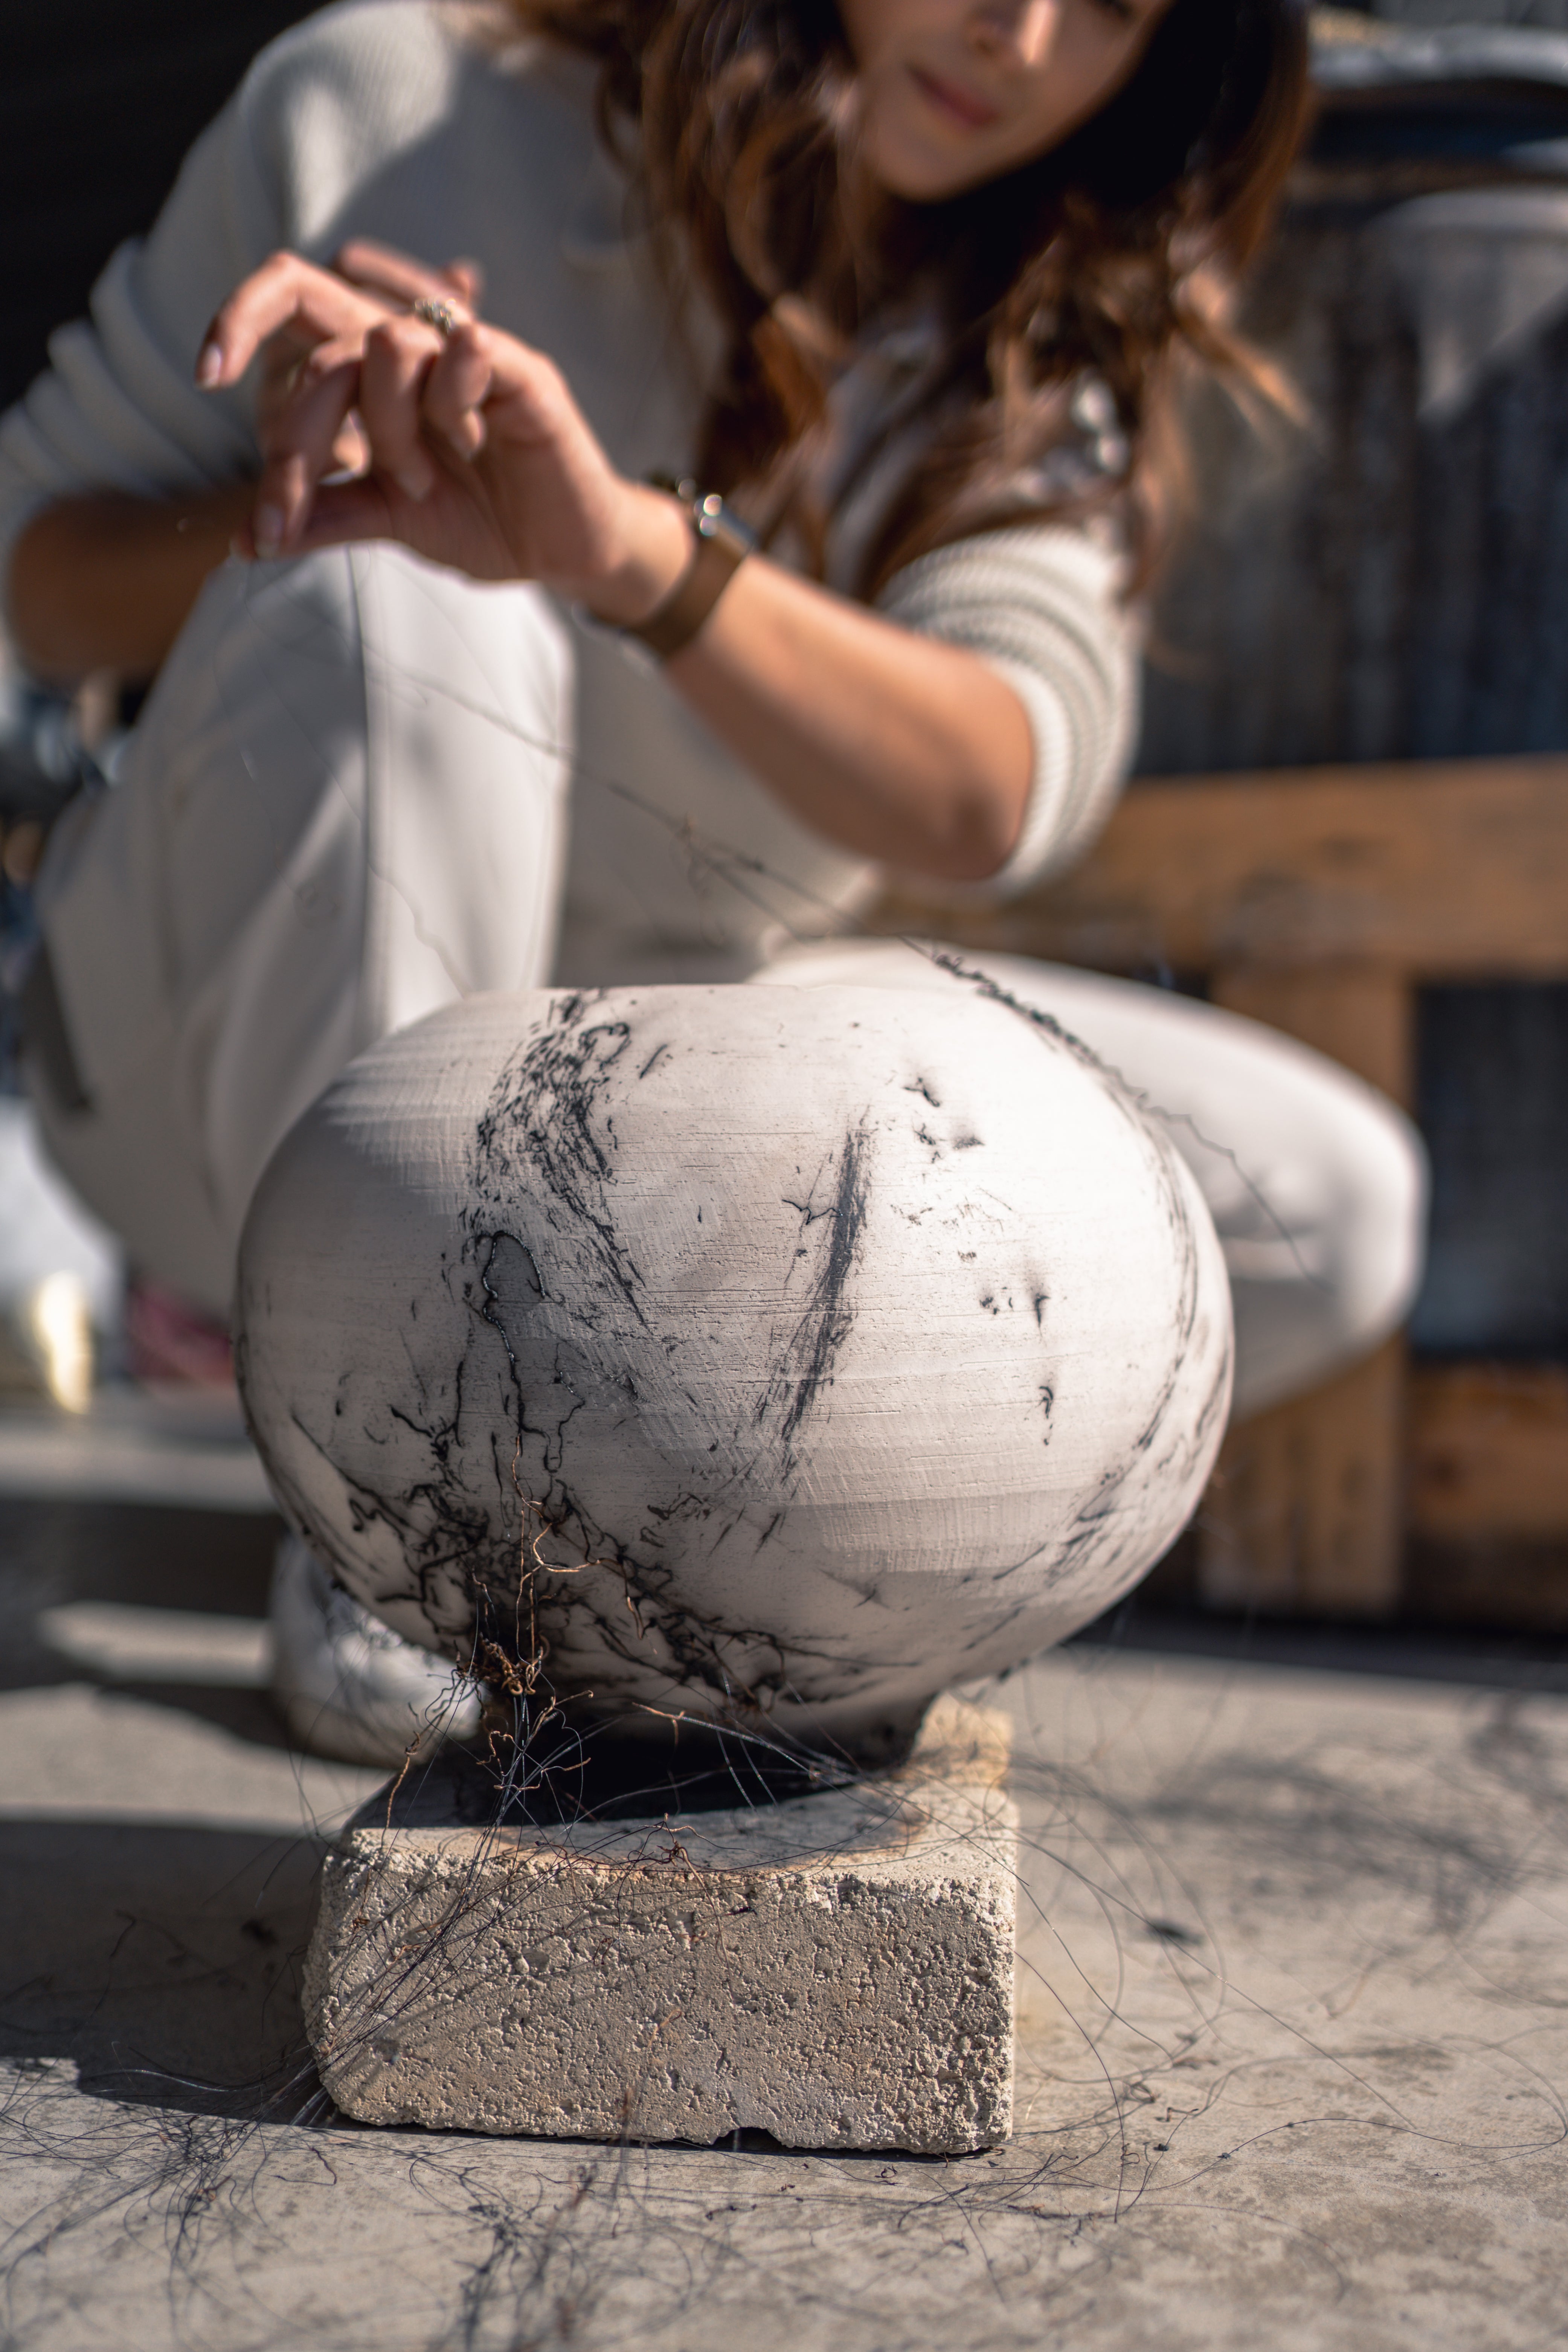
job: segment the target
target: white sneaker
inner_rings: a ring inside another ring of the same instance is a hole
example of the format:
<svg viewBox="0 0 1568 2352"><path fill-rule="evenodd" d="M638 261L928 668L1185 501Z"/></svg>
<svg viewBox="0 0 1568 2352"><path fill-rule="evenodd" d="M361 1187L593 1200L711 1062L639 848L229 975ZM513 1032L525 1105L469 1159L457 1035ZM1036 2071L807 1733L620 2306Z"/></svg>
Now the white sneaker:
<svg viewBox="0 0 1568 2352"><path fill-rule="evenodd" d="M479 1690L437 1655L403 1639L352 1600L302 1540L289 1533L279 1545L268 1601L273 1649L272 1695L297 1742L313 1753L349 1762L399 1769L410 1755L425 1756L447 1741L472 1738L479 1727L483 1704Z"/></svg>

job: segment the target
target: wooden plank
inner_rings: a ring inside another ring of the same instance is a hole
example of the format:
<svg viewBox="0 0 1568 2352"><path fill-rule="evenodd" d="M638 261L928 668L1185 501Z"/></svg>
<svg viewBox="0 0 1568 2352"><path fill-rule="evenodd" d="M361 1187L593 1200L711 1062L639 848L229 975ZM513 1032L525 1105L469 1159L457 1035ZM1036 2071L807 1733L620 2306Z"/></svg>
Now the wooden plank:
<svg viewBox="0 0 1568 2352"><path fill-rule="evenodd" d="M1230 1433L1199 1519L1198 1589L1209 1605L1281 1612L1378 1614L1393 1608L1398 1597L1401 1496L1397 1467L1405 1381L1399 1343L1312 1397L1260 1416ZM1561 1574L1568 1580L1568 1366L1469 1363L1418 1368L1408 1377L1408 1530L1418 1540L1506 1552L1508 1546L1562 1545Z"/></svg>
<svg viewBox="0 0 1568 2352"><path fill-rule="evenodd" d="M1199 1596L1210 1606L1376 1618L1392 1613L1398 1602L1402 1550L1405 1380L1404 1343L1397 1339L1313 1395L1255 1417L1229 1433L1198 1520Z"/></svg>
<svg viewBox="0 0 1568 2352"><path fill-rule="evenodd" d="M965 916L889 901L877 928L910 929L1109 970L1207 971L1214 1000L1300 1036L1409 1106L1415 985L1421 980L1568 976L1568 760L1551 758L1290 772L1134 786L1095 851L1070 877L1007 908ZM1472 1367L1421 1371L1412 1401L1399 1340L1337 1382L1232 1432L1197 1525L1198 1589L1211 1605L1376 1615L1397 1605L1409 1480L1412 1534L1436 1545L1568 1542L1568 1369ZM1413 1454L1404 1452L1414 1411Z"/></svg>
<svg viewBox="0 0 1568 2352"><path fill-rule="evenodd" d="M1363 1368L1234 1432L1218 1481L1206 1501L1199 1559L1200 1591L1227 1604L1373 1615L1390 1612L1397 1601L1402 1566L1405 1412L1403 1350L1394 1343ZM1222 966L1210 980L1213 1000L1285 1032L1326 1054L1405 1105L1414 1094L1414 990L1403 972L1363 962L1279 967L1253 964Z"/></svg>
<svg viewBox="0 0 1568 2352"><path fill-rule="evenodd" d="M1468 1363L1418 1369L1412 1381L1410 1524L1414 1534L1448 1543L1479 1539L1568 1540L1568 1366Z"/></svg>
<svg viewBox="0 0 1568 2352"><path fill-rule="evenodd" d="M1568 758L1541 757L1321 768L1138 783L1128 791L1094 850L1069 876L997 909L955 914L912 900L888 901L878 914L878 929L913 929L1110 971L1209 971L1218 965L1376 961L1421 978L1568 976Z"/></svg>

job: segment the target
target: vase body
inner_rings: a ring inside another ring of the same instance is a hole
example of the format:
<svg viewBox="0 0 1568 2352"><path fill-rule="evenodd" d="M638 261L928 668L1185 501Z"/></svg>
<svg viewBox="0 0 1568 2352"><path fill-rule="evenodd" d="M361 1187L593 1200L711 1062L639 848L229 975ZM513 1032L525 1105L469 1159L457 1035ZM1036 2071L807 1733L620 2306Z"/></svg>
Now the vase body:
<svg viewBox="0 0 1568 2352"><path fill-rule="evenodd" d="M509 1657L538 1692L626 1731L661 1731L682 1713L814 1741L869 1738L949 1681L1001 1669L1062 1638L1125 1591L1173 1539L1196 1503L1226 1420L1230 1359L1229 1294L1213 1229L1187 1171L1113 1078L1050 1023L955 984L950 997L876 988L665 987L473 998L384 1042L352 1066L285 1139L257 1192L241 1252L237 1362L250 1424L287 1513L353 1593L400 1632L493 1676Z"/></svg>

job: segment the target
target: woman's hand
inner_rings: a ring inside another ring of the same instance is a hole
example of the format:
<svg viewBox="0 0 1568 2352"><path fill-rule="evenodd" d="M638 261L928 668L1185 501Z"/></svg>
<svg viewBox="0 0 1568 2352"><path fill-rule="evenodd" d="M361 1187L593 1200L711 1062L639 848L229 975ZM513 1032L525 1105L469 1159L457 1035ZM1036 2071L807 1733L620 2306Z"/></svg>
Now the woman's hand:
<svg viewBox="0 0 1568 2352"><path fill-rule="evenodd" d="M555 366L542 354L475 319L452 288L437 298L450 324L392 308L387 297L419 267L377 247L377 269L331 272L281 252L245 282L217 313L197 364L197 381L208 389L234 383L259 352L265 358L259 434L263 464L251 525L254 552L269 557L354 540L391 539L479 580L534 579L616 621L641 620L663 600L689 560L689 531L677 501L628 481L609 464ZM361 460L354 479L339 479L351 447ZM364 262L364 248L341 257Z"/></svg>
<svg viewBox="0 0 1568 2352"><path fill-rule="evenodd" d="M112 492L90 492L48 505L31 520L18 538L8 580L9 619L24 656L37 675L67 681L105 670L123 678L148 679L160 668L210 573L224 562L237 536L247 549L256 494L250 483L237 483L147 500ZM394 316L418 299L441 301L471 314L479 298L480 274L476 265L459 260L434 269L370 241L356 240L342 247L332 267L376 316ZM264 421L275 418L286 404L299 363L311 347L279 338L265 351L258 404ZM351 418L335 444L335 463L351 472L363 470L369 456Z"/></svg>
<svg viewBox="0 0 1568 2352"><path fill-rule="evenodd" d="M379 317L389 319L408 312L417 301L441 305L454 315L477 317L482 290L482 270L477 262L458 259L436 268L371 239L351 239L334 254L330 271L365 298ZM314 345L285 329L262 346L256 411L258 433L264 440L282 415ZM370 454L357 419L351 411L333 445L334 468L353 476L369 471Z"/></svg>
<svg viewBox="0 0 1568 2352"><path fill-rule="evenodd" d="M626 480L608 462L556 367L545 356L479 321L447 293L414 297L450 314L438 323L392 304L403 286L384 275L359 283L281 253L244 283L218 313L198 365L199 383L233 384L258 352L271 353L261 432L263 467L252 522L253 551L274 556L354 540L391 539L479 580L536 580L611 621L636 625L663 603L691 559L690 524L677 499ZM756 556L742 567L700 634L666 664L666 678L802 822L850 851L929 874L971 880L995 871L1018 835L1034 761L1028 722L1014 689L970 652L919 636ZM349 435L363 444L357 478L333 478Z"/></svg>

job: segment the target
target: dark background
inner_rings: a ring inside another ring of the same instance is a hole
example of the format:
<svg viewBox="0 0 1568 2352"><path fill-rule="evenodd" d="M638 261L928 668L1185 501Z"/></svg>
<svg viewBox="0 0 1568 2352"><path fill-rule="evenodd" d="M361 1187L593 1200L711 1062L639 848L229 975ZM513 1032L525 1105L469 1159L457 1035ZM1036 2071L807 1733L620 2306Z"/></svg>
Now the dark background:
<svg viewBox="0 0 1568 2352"><path fill-rule="evenodd" d="M54 327L81 311L93 279L117 244L151 225L188 145L237 85L252 56L275 35L311 11L291 0L8 0L0 12L0 49L5 63L0 90L0 249L5 255L0 317L0 406L13 402L44 362L46 339Z"/></svg>

